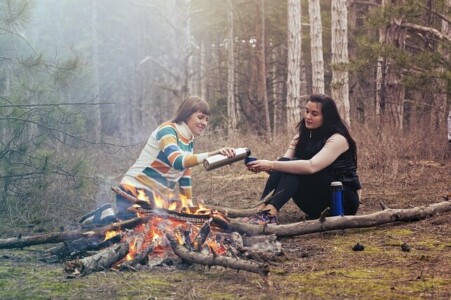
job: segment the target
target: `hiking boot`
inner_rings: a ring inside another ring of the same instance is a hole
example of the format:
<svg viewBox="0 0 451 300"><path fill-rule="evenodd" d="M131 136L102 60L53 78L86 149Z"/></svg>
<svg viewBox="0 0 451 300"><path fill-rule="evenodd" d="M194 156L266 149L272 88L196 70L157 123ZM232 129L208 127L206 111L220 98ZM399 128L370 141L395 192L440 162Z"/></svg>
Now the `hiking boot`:
<svg viewBox="0 0 451 300"><path fill-rule="evenodd" d="M101 226L109 224L117 221L117 219L115 215L115 213L111 205L112 204L106 203L101 206L93 211L85 215L80 219L80 223L84 226L93 225L97 226Z"/></svg>
<svg viewBox="0 0 451 300"><path fill-rule="evenodd" d="M277 225L278 221L278 217L270 214L270 210L265 210L263 211L258 211L256 215L246 218L241 219L241 221L250 224L255 224L260 225L264 224L271 225Z"/></svg>

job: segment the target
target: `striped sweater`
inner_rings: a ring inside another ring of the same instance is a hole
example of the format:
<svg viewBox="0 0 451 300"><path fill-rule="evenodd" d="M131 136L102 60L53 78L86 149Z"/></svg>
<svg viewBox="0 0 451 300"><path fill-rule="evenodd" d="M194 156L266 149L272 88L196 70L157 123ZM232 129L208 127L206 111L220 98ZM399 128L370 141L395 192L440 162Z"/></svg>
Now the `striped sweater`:
<svg viewBox="0 0 451 300"><path fill-rule="evenodd" d="M159 193L164 198L175 196L177 182L180 194L192 199L191 167L201 164L204 159L208 157L208 153L197 154L193 154L194 137L186 123L177 124L170 122L165 122L160 125L151 135L138 158L131 168L127 171L121 182L121 185L131 185L135 187Z"/></svg>

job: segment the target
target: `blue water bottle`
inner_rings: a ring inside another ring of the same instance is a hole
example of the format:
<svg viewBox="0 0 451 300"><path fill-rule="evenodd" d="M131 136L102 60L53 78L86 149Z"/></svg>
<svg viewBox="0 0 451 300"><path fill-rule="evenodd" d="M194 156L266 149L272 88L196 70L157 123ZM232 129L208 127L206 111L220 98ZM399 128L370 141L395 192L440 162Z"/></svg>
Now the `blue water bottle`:
<svg viewBox="0 0 451 300"><path fill-rule="evenodd" d="M331 212L331 216L343 216L344 212L343 205L343 187L342 182L338 181L333 181L335 182L331 182Z"/></svg>

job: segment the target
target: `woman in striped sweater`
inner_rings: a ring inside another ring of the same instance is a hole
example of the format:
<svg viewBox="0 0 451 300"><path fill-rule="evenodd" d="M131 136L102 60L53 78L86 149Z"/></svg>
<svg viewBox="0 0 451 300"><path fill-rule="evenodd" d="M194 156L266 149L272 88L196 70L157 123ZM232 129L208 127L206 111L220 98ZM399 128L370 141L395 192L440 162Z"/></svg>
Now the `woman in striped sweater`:
<svg viewBox="0 0 451 300"><path fill-rule="evenodd" d="M194 139L205 131L210 115L210 110L207 102L195 96L190 96L181 103L176 112L175 116L172 120L162 123L151 135L138 158L121 180L120 187L129 193L136 189L141 189L151 198L155 193L160 197L167 200L175 196L177 185L180 196L190 202L192 198L191 168L202 163L205 158L217 154L221 154L230 157L235 155L233 148L222 148L216 151L194 154ZM118 211L117 217L122 220L137 216L127 210L131 203L117 194L116 203Z"/></svg>

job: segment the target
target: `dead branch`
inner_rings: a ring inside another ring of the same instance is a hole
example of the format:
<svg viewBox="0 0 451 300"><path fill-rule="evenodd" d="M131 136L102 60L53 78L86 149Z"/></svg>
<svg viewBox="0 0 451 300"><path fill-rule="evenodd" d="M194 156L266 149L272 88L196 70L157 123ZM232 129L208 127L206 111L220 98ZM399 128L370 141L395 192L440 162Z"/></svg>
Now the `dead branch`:
<svg viewBox="0 0 451 300"><path fill-rule="evenodd" d="M435 28L422 26L416 24L408 23L403 23L399 24L400 27L410 29L417 30L417 31L429 33L442 40L444 40L451 41L451 38L444 34L443 34L436 29Z"/></svg>
<svg viewBox="0 0 451 300"><path fill-rule="evenodd" d="M95 255L78 260L70 261L65 264L64 270L67 274L67 278L75 278L84 276L96 271L100 271L109 270L112 265L123 258L128 253L129 249L128 243L124 242L123 243L117 244L105 249L100 251Z"/></svg>
<svg viewBox="0 0 451 300"><path fill-rule="evenodd" d="M205 205L206 209L216 210L221 213L227 216L228 217L234 218L251 216L257 213L257 208L239 209L230 208L217 206L209 205Z"/></svg>
<svg viewBox="0 0 451 300"><path fill-rule="evenodd" d="M272 226L250 224L239 222L233 220L229 223L216 224L223 229L231 231L236 231L242 234L252 235L274 234L279 237L302 235L313 233L352 228L360 228L373 227L379 225L396 222L417 221L434 215L440 213L444 213L451 210L451 201L445 201L427 206L416 207L408 209L393 209L387 208L382 211L366 215L328 217L323 222L317 220Z"/></svg>
<svg viewBox="0 0 451 300"><path fill-rule="evenodd" d="M151 209L155 208L155 203L148 201L142 200L136 197L129 194L118 187L112 186L111 188L115 193L119 195L133 204L136 204L140 206L145 209Z"/></svg>
<svg viewBox="0 0 451 300"><path fill-rule="evenodd" d="M71 231L67 231L29 236L20 236L12 238L0 239L0 249L22 248L35 245L65 242L85 237L97 236L104 236L107 231L120 231L123 229L128 229L149 221L152 216L146 216L144 217L139 217L125 221L111 224L106 226L93 229L89 231L84 231L83 229L79 229Z"/></svg>
<svg viewBox="0 0 451 300"><path fill-rule="evenodd" d="M269 200L271 200L274 195L274 190L272 190L272 191L251 208L245 209L236 209L224 207L210 205L206 205L204 206L208 209L215 210L223 214L228 217L234 218L251 216L256 214L258 211L258 207L262 204L268 204Z"/></svg>
<svg viewBox="0 0 451 300"><path fill-rule="evenodd" d="M268 264L259 264L254 262L241 260L224 256L208 255L197 252L190 251L186 248L179 244L174 236L166 232L166 236L170 242L171 247L176 255L185 260L189 262L199 264L211 266L222 266L227 268L231 268L237 270L242 270L258 274L262 276L267 279L270 271Z"/></svg>

